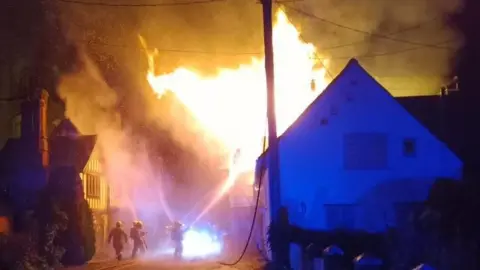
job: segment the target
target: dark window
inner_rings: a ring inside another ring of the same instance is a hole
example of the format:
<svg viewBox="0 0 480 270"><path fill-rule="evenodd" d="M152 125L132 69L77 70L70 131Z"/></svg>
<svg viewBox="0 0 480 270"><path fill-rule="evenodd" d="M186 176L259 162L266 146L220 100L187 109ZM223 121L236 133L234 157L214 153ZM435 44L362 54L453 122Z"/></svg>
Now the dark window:
<svg viewBox="0 0 480 270"><path fill-rule="evenodd" d="M86 182L86 194L88 198L100 198L100 192L101 187L100 182L100 177L95 175L89 174L85 174L86 179L85 184Z"/></svg>
<svg viewBox="0 0 480 270"><path fill-rule="evenodd" d="M381 133L349 133L344 135L343 150L344 168L348 170L379 170L388 168L388 138L387 134Z"/></svg>
<svg viewBox="0 0 480 270"><path fill-rule="evenodd" d="M404 139L403 144L403 155L406 157L415 157L416 155L416 142L414 139L410 138L408 139Z"/></svg>
<svg viewBox="0 0 480 270"><path fill-rule="evenodd" d="M320 122L321 125L327 125L328 123L328 119L326 118L322 118Z"/></svg>
<svg viewBox="0 0 480 270"><path fill-rule="evenodd" d="M355 229L355 205L325 205L327 227L330 229L344 229L342 230L351 229Z"/></svg>

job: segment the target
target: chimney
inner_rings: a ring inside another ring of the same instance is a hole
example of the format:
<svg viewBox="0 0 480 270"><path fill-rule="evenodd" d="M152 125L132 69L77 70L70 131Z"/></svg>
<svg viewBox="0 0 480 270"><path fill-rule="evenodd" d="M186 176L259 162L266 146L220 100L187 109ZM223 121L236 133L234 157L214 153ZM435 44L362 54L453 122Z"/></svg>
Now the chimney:
<svg viewBox="0 0 480 270"><path fill-rule="evenodd" d="M47 131L47 109L49 93L45 90L40 90L39 96L35 96L21 104L21 140L30 140L40 155L41 159L41 164L45 167L49 165L49 155Z"/></svg>

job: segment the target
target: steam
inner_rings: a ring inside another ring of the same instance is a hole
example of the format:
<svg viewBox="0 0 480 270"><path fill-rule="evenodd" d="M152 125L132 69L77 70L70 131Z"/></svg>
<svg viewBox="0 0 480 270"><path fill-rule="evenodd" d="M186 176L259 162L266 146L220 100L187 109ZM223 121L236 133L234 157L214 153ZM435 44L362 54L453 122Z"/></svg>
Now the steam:
<svg viewBox="0 0 480 270"><path fill-rule="evenodd" d="M85 53L79 53L79 64L76 72L64 75L61 79L58 90L58 94L64 101L66 105L66 115L78 129L81 134L96 134L98 138L94 156L102 159L103 173L110 186L112 206L127 210L116 216L119 220L128 221L140 219L151 225L155 226L162 217L172 219L173 214L165 203L164 193L169 192L169 182L168 173L164 171L161 162L157 161L153 162L149 157L145 142L142 138L134 136L128 128L120 122L120 116L117 109L118 97L116 92L107 85L98 69Z"/></svg>

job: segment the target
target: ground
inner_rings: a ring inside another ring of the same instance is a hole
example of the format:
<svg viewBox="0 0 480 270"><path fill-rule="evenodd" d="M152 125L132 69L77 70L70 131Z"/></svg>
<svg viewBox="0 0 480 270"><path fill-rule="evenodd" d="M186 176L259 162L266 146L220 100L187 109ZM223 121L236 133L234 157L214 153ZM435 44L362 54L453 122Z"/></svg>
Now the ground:
<svg viewBox="0 0 480 270"><path fill-rule="evenodd" d="M71 268L66 268L65 270L119 270L172 270L176 269L183 270L191 270L195 269L202 270L258 270L263 269L263 262L257 256L252 256L244 259L235 266L227 266L215 261L201 261L177 262L167 259L137 260L133 261L131 260L127 260L120 262L109 260L93 262L86 266Z"/></svg>

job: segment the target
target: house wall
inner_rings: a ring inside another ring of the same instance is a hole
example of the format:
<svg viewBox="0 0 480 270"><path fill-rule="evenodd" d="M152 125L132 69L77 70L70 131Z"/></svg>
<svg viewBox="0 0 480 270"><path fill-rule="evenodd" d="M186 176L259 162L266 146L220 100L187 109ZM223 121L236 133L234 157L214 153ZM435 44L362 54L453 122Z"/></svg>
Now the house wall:
<svg viewBox="0 0 480 270"><path fill-rule="evenodd" d="M295 123L293 128L284 135L280 142L281 188L282 204L288 206L292 223L311 229L334 229L331 220L335 219L334 215L352 219L349 225L351 229L363 229L371 231L384 230L387 225L396 224L395 215L395 203L413 202L425 200L431 186L436 179L441 177L457 179L461 177L462 163L448 148L431 134L358 66L349 66L339 79L333 82L323 95L304 116ZM366 134L384 134L364 143L357 154L346 151L347 135L356 134L357 139ZM413 155L405 156L403 151L405 139L414 139L417 149ZM349 169L344 162L346 158L351 160L356 159L357 165L367 164L365 168ZM383 139L385 143L382 151L372 146Z"/></svg>
<svg viewBox="0 0 480 270"><path fill-rule="evenodd" d="M102 174L102 170L100 161L98 157L98 153L94 151L80 176L81 177L84 190L85 198L92 210L95 222L97 244L98 248L102 248L104 245L107 239L109 224L109 188L105 178Z"/></svg>

